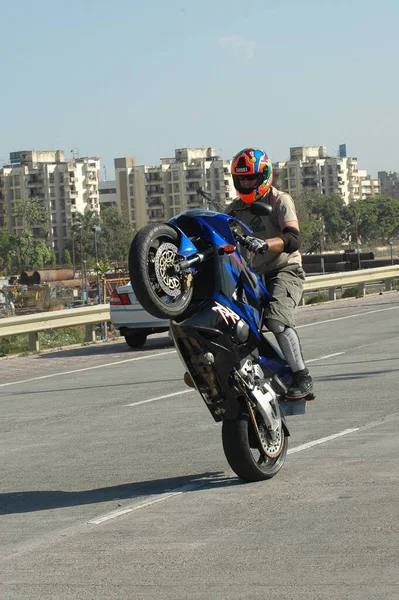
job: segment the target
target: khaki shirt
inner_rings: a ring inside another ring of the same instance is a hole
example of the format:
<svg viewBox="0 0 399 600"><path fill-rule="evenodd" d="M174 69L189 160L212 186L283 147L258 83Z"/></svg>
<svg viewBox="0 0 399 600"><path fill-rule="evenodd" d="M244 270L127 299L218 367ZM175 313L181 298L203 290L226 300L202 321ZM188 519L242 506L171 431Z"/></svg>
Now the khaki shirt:
<svg viewBox="0 0 399 600"><path fill-rule="evenodd" d="M290 221L298 221L294 202L290 195L271 187L269 192L266 198L262 198L259 202L267 203L272 206L272 213L268 216L259 216L251 214L250 209L251 205L244 203L239 197L231 203L226 209L226 213L230 214L234 209L247 208L247 210L236 213L236 218L241 221L252 230L255 237L264 240L280 236L284 227L284 223ZM255 255L250 252L249 261L252 268L260 275L268 272L277 271L289 265L302 265L302 259L299 251L295 251L291 253L267 251L264 255Z"/></svg>

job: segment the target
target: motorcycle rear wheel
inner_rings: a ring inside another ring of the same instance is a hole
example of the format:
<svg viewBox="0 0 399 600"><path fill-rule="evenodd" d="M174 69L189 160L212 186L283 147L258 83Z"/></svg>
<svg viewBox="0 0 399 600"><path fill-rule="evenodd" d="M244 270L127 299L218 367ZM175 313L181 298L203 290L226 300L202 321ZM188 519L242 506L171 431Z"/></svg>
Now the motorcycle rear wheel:
<svg viewBox="0 0 399 600"><path fill-rule="evenodd" d="M184 280L175 273L173 267L176 262L179 244L179 235L172 227L166 224L148 224L137 233L132 242L129 253L129 273L132 287L138 301L147 312L160 319L173 319L183 314L188 307L192 299L193 289L191 285L184 290Z"/></svg>
<svg viewBox="0 0 399 600"><path fill-rule="evenodd" d="M228 462L233 471L242 479L248 482L256 482L270 479L278 473L284 464L288 449L288 438L285 436L283 427L281 430L281 446L280 451L273 456L267 456L265 452L255 447L259 444L253 442L256 438L253 425L247 410L243 410L236 419L223 421L222 430L222 439L224 452Z"/></svg>

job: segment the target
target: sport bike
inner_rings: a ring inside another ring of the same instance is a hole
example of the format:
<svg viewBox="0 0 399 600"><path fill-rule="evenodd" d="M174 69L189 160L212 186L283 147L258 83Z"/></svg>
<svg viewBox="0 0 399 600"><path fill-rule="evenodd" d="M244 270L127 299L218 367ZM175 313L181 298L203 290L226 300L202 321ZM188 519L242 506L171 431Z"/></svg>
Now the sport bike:
<svg viewBox="0 0 399 600"><path fill-rule="evenodd" d="M268 479L277 474L283 465L287 454L289 433L283 409L284 397L292 377L292 373L281 353L263 333L263 314L270 297L262 281L250 268L242 255L252 231L239 221L239 214L229 215L205 208L187 210L174 217L167 224L150 224L139 230L132 242L129 254L129 269L132 287L139 302L154 317L170 319L170 332L179 355L189 375L190 383L198 390L215 421L222 422L222 442L227 461L235 473L244 480L253 482ZM256 201L250 209L256 216L269 215L271 207Z"/></svg>

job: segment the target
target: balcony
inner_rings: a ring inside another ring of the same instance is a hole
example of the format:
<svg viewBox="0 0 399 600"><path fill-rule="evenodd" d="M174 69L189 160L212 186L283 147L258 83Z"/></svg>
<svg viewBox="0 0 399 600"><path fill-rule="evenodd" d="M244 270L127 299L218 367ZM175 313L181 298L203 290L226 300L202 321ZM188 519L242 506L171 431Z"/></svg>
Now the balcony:
<svg viewBox="0 0 399 600"><path fill-rule="evenodd" d="M146 182L151 183L162 183L162 175L159 173L147 173L145 176Z"/></svg>
<svg viewBox="0 0 399 600"><path fill-rule="evenodd" d="M317 180L313 178L302 179L302 184L304 187L308 187L316 189L319 187L319 184Z"/></svg>
<svg viewBox="0 0 399 600"><path fill-rule="evenodd" d="M154 207L159 208L163 208L163 203L161 197L155 197L151 198L148 198L147 201L147 205L152 208Z"/></svg>
<svg viewBox="0 0 399 600"><path fill-rule="evenodd" d="M187 171L186 174L186 178L191 180L194 179L201 180L203 177L203 173L200 171Z"/></svg>
<svg viewBox="0 0 399 600"><path fill-rule="evenodd" d="M163 186L155 185L149 185L146 189L147 196L148 195L157 195L165 193L163 192L165 191Z"/></svg>
<svg viewBox="0 0 399 600"><path fill-rule="evenodd" d="M43 185L43 180L41 179L35 179L31 178L33 179L28 179L26 183L27 183L27 187L42 187Z"/></svg>

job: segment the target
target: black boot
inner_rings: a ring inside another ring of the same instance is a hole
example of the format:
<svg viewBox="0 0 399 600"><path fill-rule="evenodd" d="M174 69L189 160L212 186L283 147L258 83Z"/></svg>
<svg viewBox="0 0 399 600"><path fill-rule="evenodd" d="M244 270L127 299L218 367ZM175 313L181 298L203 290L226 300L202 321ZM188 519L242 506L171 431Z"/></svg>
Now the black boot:
<svg viewBox="0 0 399 600"><path fill-rule="evenodd" d="M313 382L308 370L304 369L295 373L294 373L292 381L290 386L286 394L286 398L296 400L304 398L309 396L309 399L314 399L313 390Z"/></svg>

